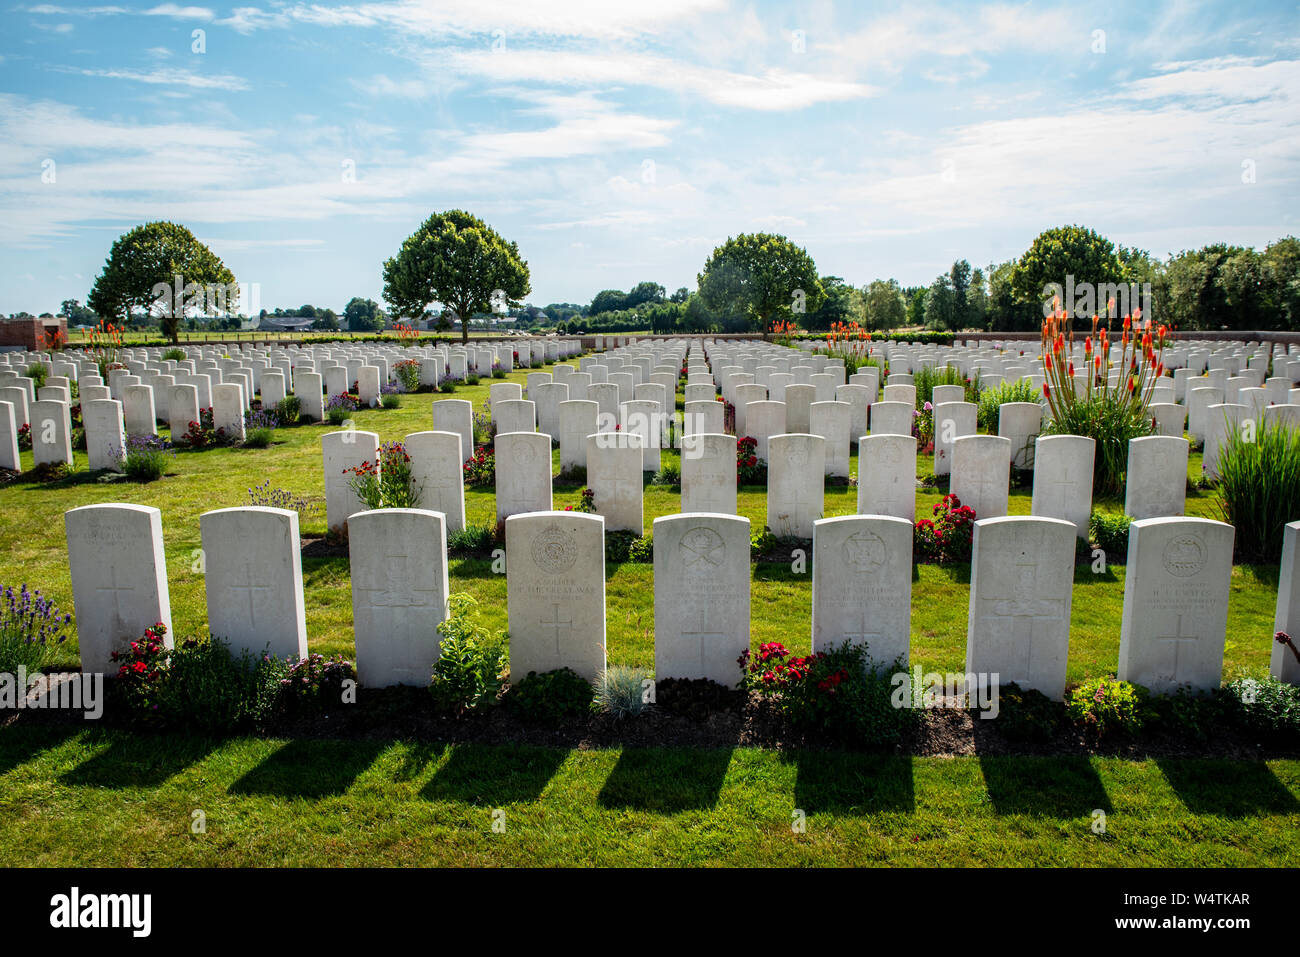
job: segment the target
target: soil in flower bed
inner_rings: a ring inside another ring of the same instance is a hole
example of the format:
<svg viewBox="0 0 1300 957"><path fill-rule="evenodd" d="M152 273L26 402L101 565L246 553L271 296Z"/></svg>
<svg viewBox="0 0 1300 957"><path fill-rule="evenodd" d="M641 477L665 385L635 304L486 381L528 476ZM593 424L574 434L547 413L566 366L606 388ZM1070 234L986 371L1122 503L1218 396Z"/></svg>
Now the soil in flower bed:
<svg viewBox="0 0 1300 957"><path fill-rule="evenodd" d="M574 749L625 747L691 747L703 749L758 747L780 751L803 750L881 751L817 735L796 733L760 693L735 691L705 680L665 680L656 686L656 703L638 717L621 719L600 712L556 727L525 720L506 702L460 719L434 711L426 688L358 689L358 703L316 714L283 716L261 732L264 737L312 739L421 740L449 743L516 744ZM1263 740L1226 726L1204 741L1182 733L1149 730L1137 737L1116 736L1099 741L1065 721L1051 739L1034 743L1010 739L1001 732L997 719L981 719L979 712L956 707L925 709L915 730L889 753L936 757L987 755L1061 756L1111 756L1137 760L1166 757L1253 760L1300 757L1300 740ZM0 728L39 723L91 726L78 712L36 710L4 711ZM124 722L108 706L96 725L123 727Z"/></svg>

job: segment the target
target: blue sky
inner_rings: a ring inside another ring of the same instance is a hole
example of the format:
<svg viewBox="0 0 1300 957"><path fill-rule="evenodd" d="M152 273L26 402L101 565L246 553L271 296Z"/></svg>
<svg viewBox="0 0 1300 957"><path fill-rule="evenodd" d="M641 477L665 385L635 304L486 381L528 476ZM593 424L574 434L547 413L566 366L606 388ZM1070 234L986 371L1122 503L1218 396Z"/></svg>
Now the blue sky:
<svg viewBox="0 0 1300 957"><path fill-rule="evenodd" d="M65 297L84 299L115 237L135 224L163 218L185 223L272 307L311 303L340 309L353 294L381 298L381 263L434 210L467 207L519 244L532 272L531 302L588 301L595 292L648 280L690 288L710 249L738 231L782 231L809 250L821 270L860 284L881 276L926 283L958 257L982 265L1016 256L1046 227L1077 221L1161 255L1218 240L1261 246L1300 229L1300 8L1295 3L989 4L746 3L733 0L462 0L202 6L98 1L6 6L0 22L0 312L54 310Z"/></svg>

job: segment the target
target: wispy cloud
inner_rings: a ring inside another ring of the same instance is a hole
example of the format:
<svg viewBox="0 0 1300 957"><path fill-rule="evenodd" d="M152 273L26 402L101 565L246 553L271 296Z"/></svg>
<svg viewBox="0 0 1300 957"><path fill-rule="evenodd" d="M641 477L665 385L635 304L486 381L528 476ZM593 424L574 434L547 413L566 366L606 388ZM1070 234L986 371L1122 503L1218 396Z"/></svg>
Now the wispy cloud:
<svg viewBox="0 0 1300 957"><path fill-rule="evenodd" d="M241 77L225 74L205 75L182 69L160 69L149 71L126 69L112 69L65 67L52 67L58 71L90 77L132 81L151 85L176 86L202 90L242 91L248 89L248 83Z"/></svg>

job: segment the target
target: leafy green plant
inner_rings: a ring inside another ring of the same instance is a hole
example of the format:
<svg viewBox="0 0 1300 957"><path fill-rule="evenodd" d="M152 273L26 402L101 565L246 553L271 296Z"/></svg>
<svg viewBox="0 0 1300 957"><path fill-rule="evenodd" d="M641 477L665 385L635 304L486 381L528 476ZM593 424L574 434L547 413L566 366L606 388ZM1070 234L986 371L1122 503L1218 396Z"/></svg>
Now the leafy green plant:
<svg viewBox="0 0 1300 957"><path fill-rule="evenodd" d="M636 563L653 563L653 538L651 534L635 537L630 541L628 549L628 561Z"/></svg>
<svg viewBox="0 0 1300 957"><path fill-rule="evenodd" d="M1300 516L1300 428L1283 421L1259 422L1252 436L1246 429L1229 429L1227 440L1220 449L1218 467L1217 506L1223 520L1236 528L1234 551L1239 562L1270 564L1280 562L1285 524Z"/></svg>
<svg viewBox="0 0 1300 957"><path fill-rule="evenodd" d="M489 707L495 703L505 683L509 663L503 638L488 631L479 621L476 602L470 595L457 593L448 598L449 617L437 626L440 636L440 655L433 672L429 691L438 711L459 715Z"/></svg>
<svg viewBox="0 0 1300 957"><path fill-rule="evenodd" d="M301 412L301 398L296 395L287 395L276 404L274 412L277 421L283 425L293 425L298 423Z"/></svg>
<svg viewBox="0 0 1300 957"><path fill-rule="evenodd" d="M170 443L158 435L142 436L133 435L128 437L122 460L122 469L125 475L134 481L145 483L155 481L163 477L170 460L174 459L175 453Z"/></svg>
<svg viewBox="0 0 1300 957"><path fill-rule="evenodd" d="M289 667L281 683L284 693L284 704L289 711L300 713L318 713L331 706L342 704L348 682L355 682L356 676L354 665L339 655L328 658L318 653L313 653Z"/></svg>
<svg viewBox="0 0 1300 957"><path fill-rule="evenodd" d="M455 553L480 553L490 550L495 542L493 527L485 524L467 525L462 529L448 533L448 551Z"/></svg>
<svg viewBox="0 0 1300 957"><path fill-rule="evenodd" d="M1182 737L1200 741L1208 740L1216 728L1221 728L1225 713L1225 701L1221 694L1206 695L1193 692L1181 686L1171 694L1150 697L1147 702L1152 723Z"/></svg>
<svg viewBox="0 0 1300 957"><path fill-rule="evenodd" d="M1097 496L1117 497L1123 494L1129 441L1152 434L1154 426L1144 407L1116 401L1098 395L1060 406L1043 425L1042 435L1068 434L1090 437L1095 441L1094 491Z"/></svg>
<svg viewBox="0 0 1300 957"><path fill-rule="evenodd" d="M393 372L404 391L410 393L417 392L419 385L421 366L419 360L407 359L396 362L393 366Z"/></svg>
<svg viewBox="0 0 1300 957"><path fill-rule="evenodd" d="M1230 719L1249 732L1266 736L1285 738L1295 741L1300 735L1300 688L1269 676L1261 679L1243 678L1232 681L1223 690L1225 708Z"/></svg>
<svg viewBox="0 0 1300 957"><path fill-rule="evenodd" d="M916 395L916 406L918 410L923 409L926 403L932 403L934 387L940 385L952 385L965 386L965 380L958 370L950 366L937 367L925 365L913 372L913 383Z"/></svg>
<svg viewBox="0 0 1300 957"><path fill-rule="evenodd" d="M751 532L750 550L751 556L756 557L767 553L777 547L778 539L767 526L760 528L753 526Z"/></svg>
<svg viewBox="0 0 1300 957"><path fill-rule="evenodd" d="M531 672L511 687L506 699L511 707L527 720L556 725L581 717L593 711L594 693L592 684L567 667L541 673Z"/></svg>
<svg viewBox="0 0 1300 957"><path fill-rule="evenodd" d="M1123 562L1127 556L1129 535L1132 518L1121 513L1112 513L1094 509L1089 519L1089 537L1096 545L1110 556L1112 561Z"/></svg>
<svg viewBox="0 0 1300 957"><path fill-rule="evenodd" d="M1016 682L1000 686L999 693L999 710L995 723L999 731L1009 740L1043 742L1051 740L1059 728L1064 711L1060 702L1054 701L1035 689L1022 689Z"/></svg>
<svg viewBox="0 0 1300 957"><path fill-rule="evenodd" d="M24 371L25 376L32 379L36 389L43 388L46 384L49 370L42 362L33 362L26 367Z"/></svg>
<svg viewBox="0 0 1300 957"><path fill-rule="evenodd" d="M174 361L178 362L187 360L187 356L183 349L173 347L165 350L161 355L161 359L165 361Z"/></svg>
<svg viewBox="0 0 1300 957"><path fill-rule="evenodd" d="M652 479L652 483L657 486L674 487L680 486L681 480L681 473L680 466L676 461L661 461L661 466Z"/></svg>
<svg viewBox="0 0 1300 957"><path fill-rule="evenodd" d="M1067 701L1067 714L1070 720L1098 738L1118 734L1138 734L1148 718L1148 693L1144 687L1110 677L1102 677L1085 681L1070 692Z"/></svg>
<svg viewBox="0 0 1300 957"><path fill-rule="evenodd" d="M479 446L474 453L462 466L464 483L467 487L489 485L493 484L495 480L495 459L494 448L489 446Z"/></svg>
<svg viewBox="0 0 1300 957"><path fill-rule="evenodd" d="M596 699L602 710L620 719L638 716L650 706L646 685L649 678L649 672L641 668L619 665L609 667L600 674L595 684Z"/></svg>
<svg viewBox="0 0 1300 957"><path fill-rule="evenodd" d="M349 394L339 394L330 397L325 410L327 421L332 425L338 426L343 424L358 410L358 405L355 399Z"/></svg>
<svg viewBox="0 0 1300 957"><path fill-rule="evenodd" d="M980 430L993 434L997 433L1001 405L1013 402L1037 402L1040 396L1029 382L1024 380L1018 380L1011 382L1003 382L979 392L977 412L977 425Z"/></svg>

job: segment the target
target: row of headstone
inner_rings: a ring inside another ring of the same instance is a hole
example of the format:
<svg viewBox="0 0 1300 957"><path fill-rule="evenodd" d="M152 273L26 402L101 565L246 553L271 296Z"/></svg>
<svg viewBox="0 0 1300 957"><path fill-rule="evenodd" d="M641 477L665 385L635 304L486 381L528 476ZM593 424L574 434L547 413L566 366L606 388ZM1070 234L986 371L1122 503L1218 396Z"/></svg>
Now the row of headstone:
<svg viewBox="0 0 1300 957"><path fill-rule="evenodd" d="M1165 694L1181 686L1208 691L1221 682L1231 571L1233 526L1197 517L1137 520L1130 531L1117 677ZM1066 683L1074 570L1074 526L1061 519L1021 516L978 520L975 525L967 636L967 673L989 674L1060 699ZM425 508L358 512L350 521L351 580L358 674L366 685L425 684L438 657L437 625L446 617L448 589L445 515ZM604 519L598 515L547 510L510 516L505 522L507 599L512 670L517 677L567 666L593 680L605 667ZM735 659L749 647L750 524L744 517L702 512L661 517L654 522L655 657L657 678L706 678L730 686L738 679ZM283 509L248 507L210 511L199 517L209 631L235 649L299 659L308 651L297 514ZM145 505L107 504L71 509L64 518L83 671L110 671L110 656L159 621L172 628L160 512ZM877 667L909 663L912 524L894 516L865 515L814 521L811 642L814 652L847 642L864 643ZM1300 611L1300 522L1288 524L1277 610L1277 630L1295 629ZM1284 681L1300 681L1300 672L1282 647L1273 649L1271 672Z"/></svg>

